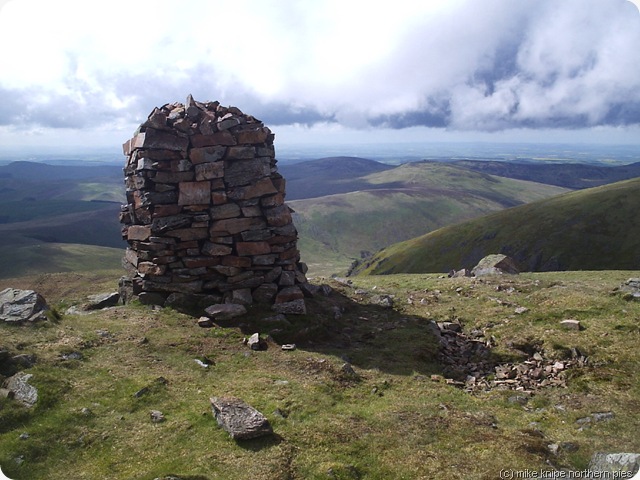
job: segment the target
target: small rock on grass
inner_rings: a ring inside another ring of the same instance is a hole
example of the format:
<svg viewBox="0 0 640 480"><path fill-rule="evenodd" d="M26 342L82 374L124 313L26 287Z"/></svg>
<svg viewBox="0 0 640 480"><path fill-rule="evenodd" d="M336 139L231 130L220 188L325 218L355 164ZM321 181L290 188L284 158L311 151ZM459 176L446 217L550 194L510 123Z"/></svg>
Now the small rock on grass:
<svg viewBox="0 0 640 480"><path fill-rule="evenodd" d="M212 397L210 400L214 416L219 426L225 430L233 439L240 440L244 440L256 438L272 434L273 430L266 417L260 412L240 399L232 397Z"/></svg>
<svg viewBox="0 0 640 480"><path fill-rule="evenodd" d="M580 331L582 328L580 321L573 319L565 319L560 322L560 326L567 330L578 331Z"/></svg>

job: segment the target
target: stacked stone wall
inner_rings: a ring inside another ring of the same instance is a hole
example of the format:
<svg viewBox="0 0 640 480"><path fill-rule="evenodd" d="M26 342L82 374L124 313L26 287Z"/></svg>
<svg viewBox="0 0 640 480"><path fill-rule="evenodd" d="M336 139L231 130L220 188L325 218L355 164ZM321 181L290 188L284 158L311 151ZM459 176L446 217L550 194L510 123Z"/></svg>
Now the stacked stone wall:
<svg viewBox="0 0 640 480"><path fill-rule="evenodd" d="M124 169L127 203L122 209L123 237L129 244L123 261L133 293L143 302L161 304L182 295L207 296L207 301L247 304L254 303L272 303L285 313L304 313L303 289L306 284L306 266L300 262L296 229L292 222L291 210L285 203L285 180L277 171L273 133L260 121L234 107L223 107L217 102L196 102L190 95L185 104L173 103L154 109L132 138L122 145L127 161Z"/></svg>

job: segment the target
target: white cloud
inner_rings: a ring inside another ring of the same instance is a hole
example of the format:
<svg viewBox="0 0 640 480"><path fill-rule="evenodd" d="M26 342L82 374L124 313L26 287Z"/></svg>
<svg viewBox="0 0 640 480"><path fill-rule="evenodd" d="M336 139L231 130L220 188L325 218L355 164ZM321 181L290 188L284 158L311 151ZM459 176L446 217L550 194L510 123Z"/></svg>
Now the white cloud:
<svg viewBox="0 0 640 480"><path fill-rule="evenodd" d="M405 128L415 125L435 126L464 131L518 128L580 128L601 125L640 125L640 14L628 0L398 0L394 2L326 0L317 2L265 0L226 2L195 0L183 3L166 0L117 0L95 3L77 0L10 0L0 11L0 100L13 107L0 120L8 128L85 128L139 123L154 106L183 99L191 92L199 99L234 104L272 124L338 123L355 128Z"/></svg>

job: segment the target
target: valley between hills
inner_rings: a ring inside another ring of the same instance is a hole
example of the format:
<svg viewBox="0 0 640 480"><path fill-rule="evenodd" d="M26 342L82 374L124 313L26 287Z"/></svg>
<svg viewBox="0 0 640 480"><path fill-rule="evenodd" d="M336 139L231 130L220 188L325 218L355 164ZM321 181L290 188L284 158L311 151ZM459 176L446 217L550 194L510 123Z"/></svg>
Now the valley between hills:
<svg viewBox="0 0 640 480"><path fill-rule="evenodd" d="M124 248L117 219L124 192L120 166L83 167L14 163L0 168L0 288L34 289L45 297L51 308L48 320L34 325L0 325L0 381L20 371L30 374L40 399L31 409L0 395L0 469L13 480L73 478L82 479L206 480L261 479L496 479L505 471L533 471L560 474L587 470L596 452L639 452L640 371L640 301L626 290L630 278L640 278L638 211L640 164L617 166L538 166L426 161L393 166L355 157L334 157L278 167L287 180L287 203L294 209L302 260L310 266L308 277L325 292L307 299L308 313L275 318L269 308L255 304L237 321L203 330L195 317L170 308L154 308L139 302L91 311L84 310L89 295L117 290ZM218 426L212 414L209 396L238 396L263 412L275 431L271 437L236 442ZM508 253L524 267L519 275L447 278L449 269L469 268L486 253ZM265 338L265 350L252 351L244 340L257 331ZM282 350L282 344L296 344L295 350Z"/></svg>
<svg viewBox="0 0 640 480"><path fill-rule="evenodd" d="M365 260L381 249L457 224L517 206L550 198L587 185L601 185L640 175L640 164L605 166L594 164L555 164L467 161L449 163L432 161L414 162L395 166L356 157L333 157L279 166L287 181L287 203L294 211L294 221L299 233L302 258L310 267L310 275L344 275L355 261ZM124 197L121 167L112 165L88 166L49 165L30 162L16 162L0 167L0 255L0 278L40 272L48 273L119 266L124 243L121 239L118 212ZM564 217L575 214L575 204L569 212L555 206L548 215L559 215L556 224L561 225ZM459 268L464 262L451 262L434 271L447 272L441 268Z"/></svg>

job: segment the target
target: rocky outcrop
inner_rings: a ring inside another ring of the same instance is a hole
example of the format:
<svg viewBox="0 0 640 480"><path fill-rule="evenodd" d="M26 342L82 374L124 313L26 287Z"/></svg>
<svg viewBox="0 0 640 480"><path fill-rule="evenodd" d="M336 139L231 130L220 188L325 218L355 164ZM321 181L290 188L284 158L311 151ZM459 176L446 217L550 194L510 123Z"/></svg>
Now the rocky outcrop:
<svg viewBox="0 0 640 480"><path fill-rule="evenodd" d="M626 300L631 300L640 301L640 278L630 278L622 284L617 290Z"/></svg>
<svg viewBox="0 0 640 480"><path fill-rule="evenodd" d="M47 319L46 313L49 308L44 298L36 292L32 290L24 290L8 288L0 291L0 321L7 323L14 323L35 322Z"/></svg>
<svg viewBox="0 0 640 480"><path fill-rule="evenodd" d="M238 398L228 397L212 397L210 400L214 416L220 427L229 433L231 437L237 440L245 440L273 434L273 430L266 417L257 410Z"/></svg>
<svg viewBox="0 0 640 480"><path fill-rule="evenodd" d="M121 282L124 300L136 294L146 303L163 303L171 295L214 295L218 302L287 304L304 298L300 285L306 284L306 266L301 262L297 245L297 231L292 222L291 210L285 203L285 179L277 172L273 133L260 121L234 107L223 107L217 102L196 103L190 95L185 104L173 103L154 110L132 138L123 145L127 161L124 169L128 204L122 207L123 237L130 243L123 260L130 278Z"/></svg>
<svg viewBox="0 0 640 480"><path fill-rule="evenodd" d="M519 274L519 269L515 261L511 258L502 254L493 254L485 257L472 269L471 274L476 277L495 274Z"/></svg>

